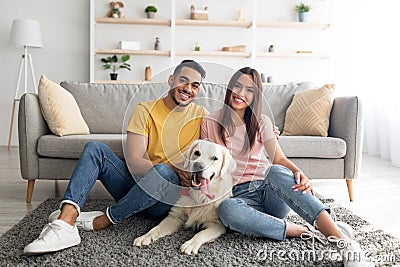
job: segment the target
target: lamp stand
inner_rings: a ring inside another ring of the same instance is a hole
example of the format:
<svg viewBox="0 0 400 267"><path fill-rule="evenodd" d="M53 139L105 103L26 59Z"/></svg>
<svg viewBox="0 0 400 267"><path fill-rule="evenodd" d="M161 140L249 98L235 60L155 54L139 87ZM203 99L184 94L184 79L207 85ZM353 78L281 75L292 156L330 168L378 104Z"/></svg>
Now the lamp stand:
<svg viewBox="0 0 400 267"><path fill-rule="evenodd" d="M29 63L30 67L35 93L37 93L37 86L34 73L32 58L30 54L28 52L28 48L26 45L24 48L24 53L21 58L19 71L16 89L15 91L15 95L13 103L11 119L10 126L9 138L8 143L8 151L10 151L13 127L15 111L16 103L20 101L19 95L22 70L24 67L24 93L27 93L27 87L28 65Z"/></svg>

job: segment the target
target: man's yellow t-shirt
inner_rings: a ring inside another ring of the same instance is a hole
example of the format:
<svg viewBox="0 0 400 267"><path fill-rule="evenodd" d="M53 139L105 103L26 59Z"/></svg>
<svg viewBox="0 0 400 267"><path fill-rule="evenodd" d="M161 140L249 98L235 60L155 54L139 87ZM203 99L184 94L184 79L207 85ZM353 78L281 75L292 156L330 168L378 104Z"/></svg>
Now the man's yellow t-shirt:
<svg viewBox="0 0 400 267"><path fill-rule="evenodd" d="M204 107L191 103L181 111L170 110L164 103L162 99L139 103L133 111L128 124L127 131L145 136L148 142L147 149L146 158L150 160L153 164L162 163L174 163L181 162L182 158L181 154L190 143L195 140L200 138L200 128L202 119L207 113Z"/></svg>

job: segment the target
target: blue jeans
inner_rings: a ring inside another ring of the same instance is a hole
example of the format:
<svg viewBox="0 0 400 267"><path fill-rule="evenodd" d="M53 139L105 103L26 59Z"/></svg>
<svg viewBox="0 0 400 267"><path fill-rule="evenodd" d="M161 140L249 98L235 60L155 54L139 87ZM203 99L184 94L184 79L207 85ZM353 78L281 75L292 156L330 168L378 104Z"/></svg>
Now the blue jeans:
<svg viewBox="0 0 400 267"><path fill-rule="evenodd" d="M225 226L231 229L247 235L266 237L278 240L284 240L286 237L286 230L287 224L285 219L291 209L312 225L323 210L330 212L330 209L314 196L310 193L294 192L291 187L295 184L294 176L291 170L285 167L278 165L273 165L267 171L265 180L258 180L237 185L233 189L233 198L227 199L221 203L218 209L218 215Z"/></svg>
<svg viewBox="0 0 400 267"><path fill-rule="evenodd" d="M87 143L69 182L67 189L64 195L63 203L68 203L75 204L79 211L83 206L87 198L90 191L97 180L101 181L106 189L116 201L115 204L107 208L107 215L112 223L117 223L139 212L142 212L147 215L153 217L161 217L166 216L172 205L179 198L180 186L180 179L172 169L166 164L158 164L154 166L137 182L131 175L125 162L116 156L109 147L102 143L94 141Z"/></svg>

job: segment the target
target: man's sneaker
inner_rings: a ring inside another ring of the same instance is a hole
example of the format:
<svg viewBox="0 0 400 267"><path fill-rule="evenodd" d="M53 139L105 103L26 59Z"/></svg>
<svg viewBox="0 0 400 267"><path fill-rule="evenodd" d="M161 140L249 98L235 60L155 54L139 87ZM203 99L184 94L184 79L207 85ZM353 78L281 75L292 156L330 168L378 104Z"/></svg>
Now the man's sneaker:
<svg viewBox="0 0 400 267"><path fill-rule="evenodd" d="M93 221L96 217L104 215L106 213L99 211L92 211L90 212L81 212L76 221L75 224L78 228L81 228L86 231L93 231ZM49 215L48 222L50 223L58 219L59 216L61 212L61 210L56 210Z"/></svg>
<svg viewBox="0 0 400 267"><path fill-rule="evenodd" d="M360 246L358 242L354 240L354 231L351 226L346 223L337 220L336 224L345 237L344 239L340 239L336 237L332 236L328 237L328 241L335 243L337 249L341 256L343 261L344 267L366 267L375 266L374 263L365 257L365 253Z"/></svg>
<svg viewBox="0 0 400 267"><path fill-rule="evenodd" d="M65 222L61 220L56 220L52 222L44 226L44 227L38 238L24 248L24 255L31 255L40 254L58 251L66 248L74 246L80 244L81 240L76 226L72 226Z"/></svg>

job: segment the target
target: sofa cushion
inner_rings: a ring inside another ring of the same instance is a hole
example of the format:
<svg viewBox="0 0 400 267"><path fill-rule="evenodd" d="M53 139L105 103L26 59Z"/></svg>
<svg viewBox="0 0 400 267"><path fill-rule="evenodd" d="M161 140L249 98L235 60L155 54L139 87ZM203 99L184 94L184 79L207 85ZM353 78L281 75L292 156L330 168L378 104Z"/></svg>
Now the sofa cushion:
<svg viewBox="0 0 400 267"><path fill-rule="evenodd" d="M132 84L94 84L75 82L69 82L65 81L60 84L74 96L89 127L91 133L98 134L109 134L107 133L118 134L125 133L125 121L129 120L130 113L139 102L162 97L168 92L168 84L164 83ZM125 113L129 115L125 119Z"/></svg>
<svg viewBox="0 0 400 267"><path fill-rule="evenodd" d="M125 84L92 84L69 81L64 81L60 84L74 96L89 127L91 133L99 134L114 133L112 134L124 133L132 111L140 102L162 98L169 92L169 85L166 83ZM215 111L221 107L224 99L225 90L226 86L204 82L195 102L202 105L209 111Z"/></svg>
<svg viewBox="0 0 400 267"><path fill-rule="evenodd" d="M343 139L331 137L307 136L280 136L279 143L285 155L289 158L343 158L346 154L346 143Z"/></svg>
<svg viewBox="0 0 400 267"><path fill-rule="evenodd" d="M284 127L286 112L292 101L294 94L297 92L303 91L311 88L312 84L308 82L303 82L301 83L296 83L274 84L266 84L263 93L262 112L268 116L272 119L274 124L282 131Z"/></svg>
<svg viewBox="0 0 400 267"><path fill-rule="evenodd" d="M64 81L60 84L74 96L85 120L89 127L91 133L99 134L106 133L124 133L132 110L140 102L164 97L168 93L169 87L167 83L124 84L92 84L69 81ZM311 88L311 84L306 82L304 83L290 83L278 85L266 85L264 89L263 113L274 119L275 124L281 129L283 128L286 111L292 100L294 93ZM227 85L204 82L201 89L194 102L204 106L208 111L213 112L221 108L223 104Z"/></svg>
<svg viewBox="0 0 400 267"><path fill-rule="evenodd" d="M126 135L118 134L91 134L89 135L75 135L59 137L54 135L45 135L41 136L38 140L38 144L37 151L40 156L47 157L58 158L79 159L86 143L90 141L98 141L103 143L107 145L116 153L119 158L124 158L123 150L122 146L123 138L126 138Z"/></svg>
<svg viewBox="0 0 400 267"><path fill-rule="evenodd" d="M49 128L55 135L62 136L74 134L90 134L89 129L72 94L59 85L53 82L43 75L42 74L38 88L38 93L39 101L43 116L46 121Z"/></svg>
<svg viewBox="0 0 400 267"><path fill-rule="evenodd" d="M124 156L122 144L127 135L115 134L91 134L89 135L75 135L60 137L53 135L44 135L39 138L37 151L40 156L46 157L59 158L78 159L82 152L86 143L92 140L102 142L109 146L122 160ZM305 136L283 136L279 138L279 142L286 156L290 158L341 158L345 156L346 152L346 145L345 141L339 138L327 137Z"/></svg>
<svg viewBox="0 0 400 267"><path fill-rule="evenodd" d="M286 113L284 129L282 135L300 135L323 136L328 136L329 120L331 110L333 105L335 86L332 84L327 84L320 88L307 90L294 94L293 100Z"/></svg>
<svg viewBox="0 0 400 267"><path fill-rule="evenodd" d="M226 87L228 87L224 84L217 84L213 83L203 82L201 90L198 93L195 99L194 98L194 102L205 107L209 112L214 112L222 108L223 106L226 91Z"/></svg>

